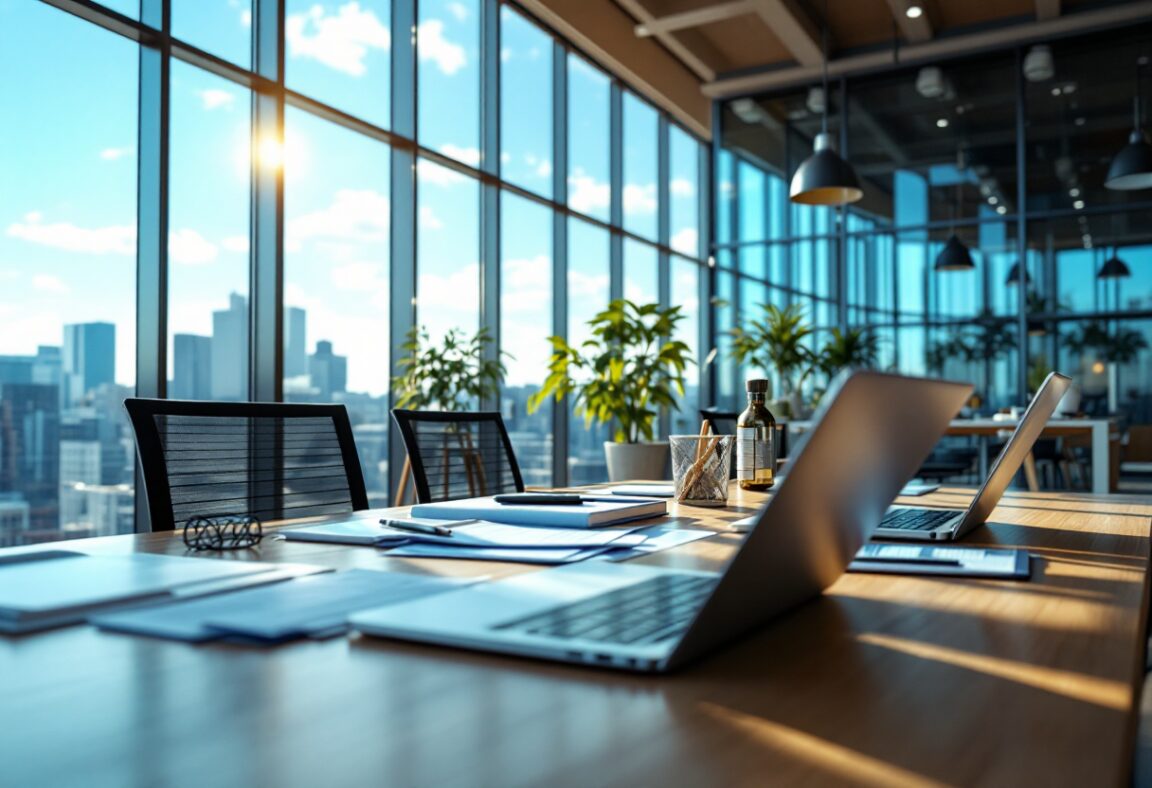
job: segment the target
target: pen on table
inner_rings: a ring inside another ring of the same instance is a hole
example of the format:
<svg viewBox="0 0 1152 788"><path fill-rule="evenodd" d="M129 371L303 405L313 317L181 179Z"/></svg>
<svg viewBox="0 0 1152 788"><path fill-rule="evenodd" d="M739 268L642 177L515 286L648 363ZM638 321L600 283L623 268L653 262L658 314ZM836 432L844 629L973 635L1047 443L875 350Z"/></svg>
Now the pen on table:
<svg viewBox="0 0 1152 788"><path fill-rule="evenodd" d="M410 520L382 518L380 524L396 530L414 533L425 534L449 537L453 536L453 530L447 527L416 522ZM477 520L467 520L455 521L456 525L478 522Z"/></svg>

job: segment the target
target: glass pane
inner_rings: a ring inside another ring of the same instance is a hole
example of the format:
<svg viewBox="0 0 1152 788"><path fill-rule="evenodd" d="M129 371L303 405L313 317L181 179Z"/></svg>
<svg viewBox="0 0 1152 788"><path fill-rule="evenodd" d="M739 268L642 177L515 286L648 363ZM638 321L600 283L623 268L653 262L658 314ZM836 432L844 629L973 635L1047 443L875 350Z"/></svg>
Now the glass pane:
<svg viewBox="0 0 1152 788"><path fill-rule="evenodd" d="M248 319L251 98L249 90L176 60L171 69L171 103L169 257L169 396L180 399L211 399L239 401L248 399Z"/></svg>
<svg viewBox="0 0 1152 788"><path fill-rule="evenodd" d="M540 194L552 195L552 40L549 35L506 6L501 9L502 34L500 59L501 63L501 174L506 180Z"/></svg>
<svg viewBox="0 0 1152 788"><path fill-rule="evenodd" d="M673 125L670 129L669 173L670 223L670 246L675 250L693 257L700 257L699 242L700 233L699 188L699 166L702 147L695 139L677 127Z"/></svg>
<svg viewBox="0 0 1152 788"><path fill-rule="evenodd" d="M526 485L546 486L551 484L552 425L550 404L528 416L527 399L538 390L548 373L551 345L547 338L552 332L552 254L551 211L544 206L504 192L502 196L501 322L500 333L503 350L511 355L504 359L507 368L502 395L502 410Z"/></svg>
<svg viewBox="0 0 1152 788"><path fill-rule="evenodd" d="M592 336L587 322L606 307L610 298L610 271L609 232L580 220L569 220L568 225L568 342L576 347ZM604 457L603 441L612 439L611 429L593 424L586 429L583 417L573 413L570 418L569 461L569 481L573 484L585 484L607 480L607 470Z"/></svg>
<svg viewBox="0 0 1152 788"><path fill-rule="evenodd" d="M657 234L658 174L658 116L656 111L642 100L630 93L625 92L623 102L623 127L624 147L623 188L624 228L632 232L655 239Z"/></svg>
<svg viewBox="0 0 1152 788"><path fill-rule="evenodd" d="M417 28L418 86L418 128L421 144L474 167L480 166L479 133L479 116L480 70L479 57L480 3L476 0L423 0L419 5L419 23Z"/></svg>
<svg viewBox="0 0 1152 788"><path fill-rule="evenodd" d="M388 127L390 119L390 3L386 0L360 0L356 2L304 0L287 0L285 27L285 63L287 87L382 127Z"/></svg>
<svg viewBox="0 0 1152 788"><path fill-rule="evenodd" d="M699 345L700 322L702 318L699 299L700 278L703 270L700 264L674 257L672 261L671 292L671 303L681 307L684 318L679 325L676 338L689 346L691 355L696 362L685 372L686 388L684 396L678 399L680 406L678 410L672 412L672 433L677 434L692 434L699 430L700 391L699 386L699 365L703 363Z"/></svg>
<svg viewBox="0 0 1152 788"><path fill-rule="evenodd" d="M638 305L659 302L659 267L657 250L649 245L628 238L624 245L624 297Z"/></svg>
<svg viewBox="0 0 1152 788"><path fill-rule="evenodd" d="M737 192L739 199L738 232L738 240L742 242L764 240L766 236L767 205L766 200L766 179L763 171L749 163L740 161L737 170Z"/></svg>
<svg viewBox="0 0 1152 788"><path fill-rule="evenodd" d="M0 74L35 76L0 81L0 103L11 122L0 124L0 227L0 320L8 329L0 334L0 547L133 531L133 442L121 402L135 387L136 234L138 49L134 43L41 2L0 4Z"/></svg>
<svg viewBox="0 0 1152 788"><path fill-rule="evenodd" d="M287 401L342 402L348 407L371 506L387 505L389 353L389 150L385 145L290 107L286 114L285 195L284 396Z"/></svg>
<svg viewBox="0 0 1152 788"><path fill-rule="evenodd" d="M569 170L568 177L568 205L572 209L604 221L608 221L610 206L610 80L607 75L576 55L568 55L569 100L568 113Z"/></svg>
<svg viewBox="0 0 1152 788"><path fill-rule="evenodd" d="M140 0L95 0L100 5L105 6L134 19L139 19Z"/></svg>
<svg viewBox="0 0 1152 788"><path fill-rule="evenodd" d="M171 14L172 34L185 42L246 68L250 67L252 62L252 0L171 0Z"/></svg>
<svg viewBox="0 0 1152 788"><path fill-rule="evenodd" d="M432 342L438 342L451 327L461 328L469 338L479 330L480 271L479 266L479 186L477 181L427 160L420 160L417 169L418 220L417 225L417 322L428 329Z"/></svg>

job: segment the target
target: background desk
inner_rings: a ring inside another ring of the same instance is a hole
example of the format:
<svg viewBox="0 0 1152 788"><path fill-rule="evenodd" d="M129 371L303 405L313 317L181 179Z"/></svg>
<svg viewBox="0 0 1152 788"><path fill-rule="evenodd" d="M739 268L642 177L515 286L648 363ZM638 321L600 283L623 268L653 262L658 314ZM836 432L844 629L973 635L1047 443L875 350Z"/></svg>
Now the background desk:
<svg viewBox="0 0 1152 788"><path fill-rule="evenodd" d="M1130 769L1136 690L1143 673L1151 501L1078 495L1009 495L973 541L1030 547L1039 557L1031 584L847 574L827 595L682 673L666 677L636 676L363 638L298 643L267 650L216 645L194 646L98 632L84 625L22 638L0 638L0 784L18 786L573 785L826 783L899 784L1120 785ZM258 557L349 567L387 567L461 575L537 571L523 566L382 558L372 549L274 541L261 546ZM674 566L718 568L741 538L727 533L646 560ZM184 552L169 534L90 539L73 545L86 550ZM681 509L684 524L711 526L752 512L761 498L745 493L727 510ZM971 491L944 490L915 504L961 505Z"/></svg>

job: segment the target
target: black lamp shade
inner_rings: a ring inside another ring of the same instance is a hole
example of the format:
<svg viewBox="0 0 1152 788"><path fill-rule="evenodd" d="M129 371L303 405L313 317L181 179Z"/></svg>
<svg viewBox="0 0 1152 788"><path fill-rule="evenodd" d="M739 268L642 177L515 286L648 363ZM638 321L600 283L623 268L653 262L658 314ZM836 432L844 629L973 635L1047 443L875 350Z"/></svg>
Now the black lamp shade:
<svg viewBox="0 0 1152 788"><path fill-rule="evenodd" d="M825 132L816 136L813 154L803 161L791 180L789 197L792 202L810 205L841 205L858 201L863 195L854 169L832 149L830 136Z"/></svg>
<svg viewBox="0 0 1152 788"><path fill-rule="evenodd" d="M1125 278L1131 275L1130 269L1126 263L1114 255L1113 257L1105 261L1097 275L1098 279L1112 279Z"/></svg>
<svg viewBox="0 0 1152 788"><path fill-rule="evenodd" d="M975 266L968 249L955 234L952 234L935 260L935 271L956 271L973 270Z"/></svg>
<svg viewBox="0 0 1152 788"><path fill-rule="evenodd" d="M1020 284L1021 276L1021 264L1018 262L1012 265L1009 271L1005 284L1011 286ZM1028 285L1032 282L1026 270L1023 273L1024 284Z"/></svg>
<svg viewBox="0 0 1152 788"><path fill-rule="evenodd" d="M1132 132L1128 143L1116 156L1111 163L1105 183L1106 188L1117 190L1135 190L1152 188L1152 147L1146 134L1138 129Z"/></svg>

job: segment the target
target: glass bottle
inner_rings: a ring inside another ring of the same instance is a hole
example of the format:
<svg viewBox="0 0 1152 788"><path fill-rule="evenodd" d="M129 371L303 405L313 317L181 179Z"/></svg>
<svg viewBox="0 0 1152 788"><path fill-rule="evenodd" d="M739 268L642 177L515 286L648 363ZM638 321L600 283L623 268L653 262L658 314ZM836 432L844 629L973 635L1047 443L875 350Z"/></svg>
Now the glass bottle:
<svg viewBox="0 0 1152 788"><path fill-rule="evenodd" d="M751 379L746 384L748 407L738 416L736 434L737 473L736 478L740 488L750 490L766 490L774 485L776 423L775 418L765 405L769 382L764 379Z"/></svg>

